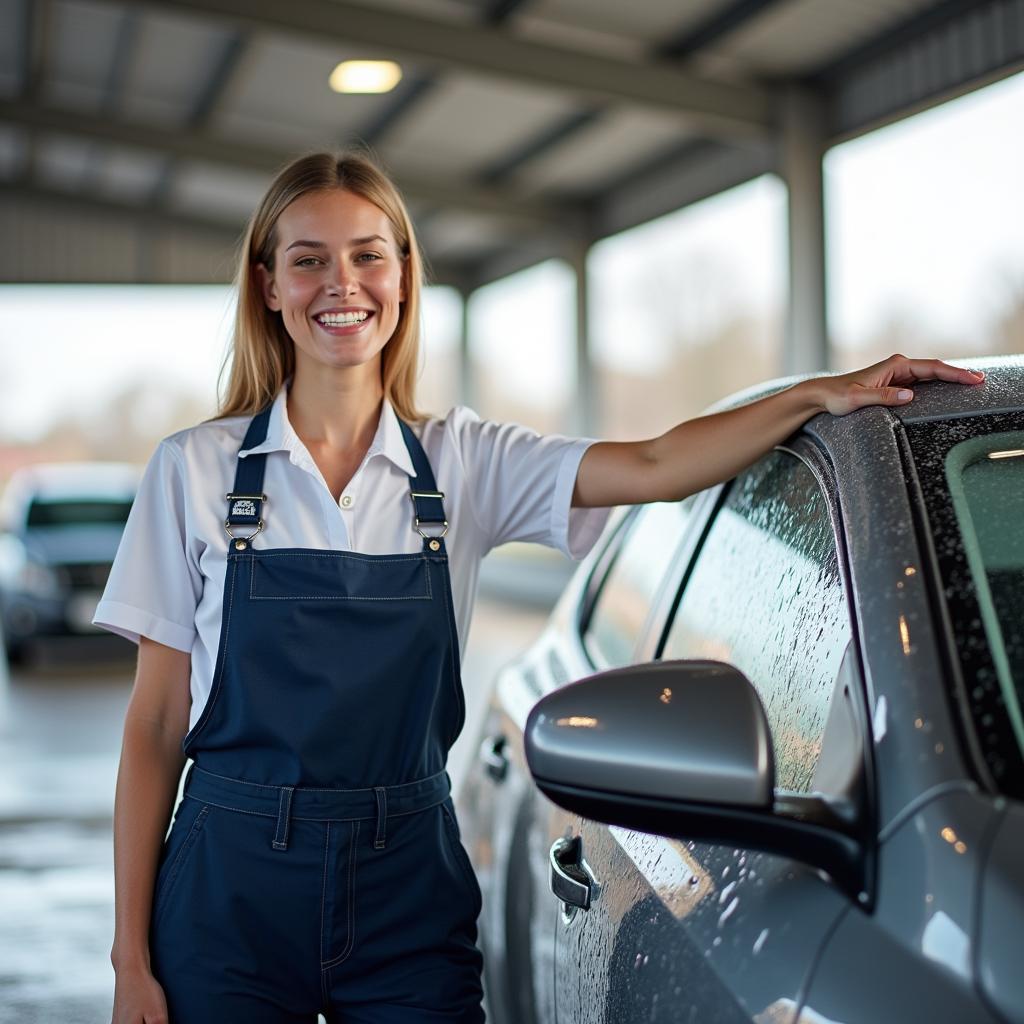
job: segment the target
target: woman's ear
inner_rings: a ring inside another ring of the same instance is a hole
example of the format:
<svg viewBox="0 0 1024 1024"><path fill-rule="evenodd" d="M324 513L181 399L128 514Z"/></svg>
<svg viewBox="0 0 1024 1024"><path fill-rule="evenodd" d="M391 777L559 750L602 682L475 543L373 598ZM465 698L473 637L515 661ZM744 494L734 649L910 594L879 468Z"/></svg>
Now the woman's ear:
<svg viewBox="0 0 1024 1024"><path fill-rule="evenodd" d="M271 311L280 311L281 304L277 294L276 283L272 274L262 262L254 264L254 272L265 304Z"/></svg>
<svg viewBox="0 0 1024 1024"><path fill-rule="evenodd" d="M407 288L406 287L406 278L409 268L409 260L407 256L403 256L400 278L399 295L399 302L404 302L406 299Z"/></svg>

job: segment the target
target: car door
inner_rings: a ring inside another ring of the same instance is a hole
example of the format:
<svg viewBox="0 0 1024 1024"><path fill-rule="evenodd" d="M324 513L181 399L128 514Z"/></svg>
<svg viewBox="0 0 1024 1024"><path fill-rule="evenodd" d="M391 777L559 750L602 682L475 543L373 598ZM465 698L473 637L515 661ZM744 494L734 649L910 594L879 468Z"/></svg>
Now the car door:
<svg viewBox="0 0 1024 1024"><path fill-rule="evenodd" d="M549 803L533 785L524 756L522 730L531 707L539 698L587 670L572 639L577 609L588 606L628 540L634 553L627 563L636 569L637 523L648 519L644 537L676 536L686 524L679 505L632 510L617 516L604 539L570 584L547 631L529 651L505 668L496 679L483 729L478 768L468 774L460 796L460 816L465 840L484 894L484 909L479 921L480 943L484 952L484 978L489 1014L496 1024L548 1024L554 1020L553 958L556 909L548 890L547 862ZM660 583L660 567L649 564L636 584L643 589L645 579ZM646 613L650 594L633 602ZM643 617L631 627L634 640L644 624Z"/></svg>
<svg viewBox="0 0 1024 1024"><path fill-rule="evenodd" d="M823 873L801 863L767 853L643 834L556 811L552 832L580 840L570 848L578 862L561 867L592 878L589 910L564 905L554 937L557 1021L623 1021L776 1022L792 1020L815 955L850 898ZM797 793L848 786L858 776L864 754L856 723L863 719L859 674L833 516L820 475L792 451L776 450L737 478L725 492L694 559L665 565L665 579L681 582L664 617L648 624L664 659L707 658L733 663L753 681L767 714L775 750L778 786ZM590 632L600 633L602 618L598 605L589 623ZM842 714L829 714L838 691ZM645 661L643 641L630 654Z"/></svg>

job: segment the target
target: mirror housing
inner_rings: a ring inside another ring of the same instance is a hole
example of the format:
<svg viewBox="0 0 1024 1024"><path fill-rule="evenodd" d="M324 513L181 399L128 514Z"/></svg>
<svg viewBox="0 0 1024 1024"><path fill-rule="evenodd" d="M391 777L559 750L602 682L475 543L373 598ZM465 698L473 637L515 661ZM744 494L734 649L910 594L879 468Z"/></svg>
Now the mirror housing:
<svg viewBox="0 0 1024 1024"><path fill-rule="evenodd" d="M867 859L852 823L819 795L774 794L775 772L770 727L755 688L736 667L713 661L662 661L605 671L568 685L545 696L531 709L524 732L526 760L541 793L563 808L595 821L679 839L758 849L799 860L826 871L843 888L863 902Z"/></svg>

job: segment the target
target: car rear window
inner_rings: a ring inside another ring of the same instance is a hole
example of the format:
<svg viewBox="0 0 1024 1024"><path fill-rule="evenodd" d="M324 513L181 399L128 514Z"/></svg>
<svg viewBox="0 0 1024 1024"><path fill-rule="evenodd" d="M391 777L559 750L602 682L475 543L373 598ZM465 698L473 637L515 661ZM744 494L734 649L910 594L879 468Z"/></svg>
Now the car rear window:
<svg viewBox="0 0 1024 1024"><path fill-rule="evenodd" d="M994 434L965 441L953 447L946 456L946 477L969 568L976 591L981 621L992 656L993 665L1010 721L1020 747L1024 751L1024 719L1021 708L1024 691L1024 432Z"/></svg>
<svg viewBox="0 0 1024 1024"><path fill-rule="evenodd" d="M956 703L996 786L1011 795L1024 796L1024 530L1024 413L1013 412L907 424L905 428L922 488L941 579L940 599L945 602L963 688Z"/></svg>
<svg viewBox="0 0 1024 1024"><path fill-rule="evenodd" d="M70 500L64 501L42 500L33 500L29 506L26 523L28 527L78 525L115 524L123 525L126 521L132 504L131 500Z"/></svg>

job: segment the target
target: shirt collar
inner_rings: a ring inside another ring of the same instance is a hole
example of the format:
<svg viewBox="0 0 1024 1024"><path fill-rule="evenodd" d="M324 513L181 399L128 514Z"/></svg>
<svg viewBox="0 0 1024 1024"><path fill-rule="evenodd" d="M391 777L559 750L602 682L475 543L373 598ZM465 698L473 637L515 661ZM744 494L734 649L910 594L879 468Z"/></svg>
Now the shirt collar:
<svg viewBox="0 0 1024 1024"><path fill-rule="evenodd" d="M409 476L415 476L413 463L404 440L397 414L386 395L383 402L376 432L366 455L367 460L376 455L382 455ZM290 380L283 385L274 399L269 418L266 438L258 445L239 451L239 457L281 450L287 451L293 456L300 451L305 451L305 447L292 428L288 418L286 402Z"/></svg>

